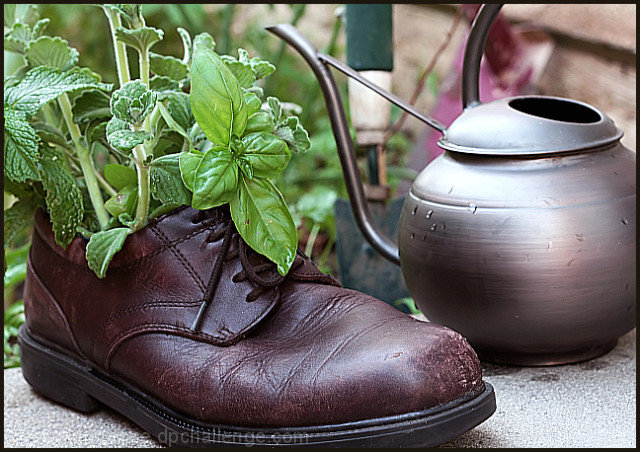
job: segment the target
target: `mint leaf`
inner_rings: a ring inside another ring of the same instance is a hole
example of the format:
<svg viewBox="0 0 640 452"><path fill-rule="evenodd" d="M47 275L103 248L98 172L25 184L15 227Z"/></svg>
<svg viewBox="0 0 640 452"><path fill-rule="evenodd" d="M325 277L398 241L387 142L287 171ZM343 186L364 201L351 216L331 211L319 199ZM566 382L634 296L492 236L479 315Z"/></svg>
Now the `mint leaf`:
<svg viewBox="0 0 640 452"><path fill-rule="evenodd" d="M204 154L196 169L193 179L193 195L192 206L197 209L207 209L218 206L227 202L233 196L238 184L238 167L229 149L222 147L214 147Z"/></svg>
<svg viewBox="0 0 640 452"><path fill-rule="evenodd" d="M88 90L83 92L74 99L73 110L72 108L74 120L77 122L89 121L95 119L108 118L111 116L110 103L110 96L99 90Z"/></svg>
<svg viewBox="0 0 640 452"><path fill-rule="evenodd" d="M155 106L157 98L157 94L146 87L145 83L139 80L134 80L126 83L112 94L110 103L111 111L116 118L131 124L140 125Z"/></svg>
<svg viewBox="0 0 640 452"><path fill-rule="evenodd" d="M149 80L149 89L157 93L159 100L163 100L175 92L180 92L180 85L177 81L165 76L158 76L156 75Z"/></svg>
<svg viewBox="0 0 640 452"><path fill-rule="evenodd" d="M271 177L282 171L288 164L290 157L290 153L285 142L277 136L267 133L259 132L250 134L241 139L245 149L240 155L249 161L253 170L253 176L263 178Z"/></svg>
<svg viewBox="0 0 640 452"><path fill-rule="evenodd" d="M115 29L116 38L127 45L132 47L142 53L147 51L157 42L163 39L164 33L161 29L157 29L152 27L148 27L144 26L136 29L126 29L122 27L119 27Z"/></svg>
<svg viewBox="0 0 640 452"><path fill-rule="evenodd" d="M268 179L256 178L249 180L241 178L239 182L239 188L230 202L231 215L238 231L247 244L253 249L277 264L278 272L282 275L286 275L294 260L297 247L297 232L292 216L282 196L275 186Z"/></svg>
<svg viewBox="0 0 640 452"><path fill-rule="evenodd" d="M42 182L47 194L45 199L52 224L56 242L64 248L72 241L76 234L76 229L81 223L84 212L82 195L74 178L64 164L64 156L52 148L46 147L41 160Z"/></svg>
<svg viewBox="0 0 640 452"><path fill-rule="evenodd" d="M109 264L116 252L121 249L127 236L132 231L128 228L116 228L106 231L101 231L92 235L90 240L86 248L86 258L89 266L96 274L100 278L104 278Z"/></svg>
<svg viewBox="0 0 640 452"><path fill-rule="evenodd" d="M244 131L247 119L247 108L240 85L231 72L217 54L211 50L201 45L196 45L191 70L191 104L193 115L208 139L215 144L222 145L228 145L233 134L241 136Z"/></svg>
<svg viewBox="0 0 640 452"><path fill-rule="evenodd" d="M188 76L188 69L186 64L182 61L172 56L167 56L151 53L149 59L150 69L155 75L167 77L176 81L180 81L186 79Z"/></svg>
<svg viewBox="0 0 640 452"><path fill-rule="evenodd" d="M170 204L178 206L191 204L192 195L184 184L181 175L179 160L180 154L170 154L156 159L151 162L150 167L151 192L154 198L164 204Z"/></svg>
<svg viewBox="0 0 640 452"><path fill-rule="evenodd" d="M42 36L29 44L25 51L25 55L28 65L32 67L43 66L55 67L64 71L72 67L78 62L79 54L77 50L69 46L67 41L57 37Z"/></svg>
<svg viewBox="0 0 640 452"><path fill-rule="evenodd" d="M137 175L135 170L126 166L118 164L106 164L104 170L104 176L108 183L117 190L121 190L128 185L137 185Z"/></svg>
<svg viewBox="0 0 640 452"><path fill-rule="evenodd" d="M4 216L3 220L4 226L4 248L12 246L19 234L25 227L33 222L33 216L37 207L37 205L31 196L22 199L15 203L8 209L4 211Z"/></svg>
<svg viewBox="0 0 640 452"><path fill-rule="evenodd" d="M35 131L26 120L24 114L13 109L9 108L5 105L4 112L4 174L11 179L18 182L22 182L28 179L36 180L40 180L40 175L38 171L37 164L39 158L38 145L38 137Z"/></svg>
<svg viewBox="0 0 640 452"><path fill-rule="evenodd" d="M5 105L23 113L29 118L33 115L44 105L64 93L85 89L98 89L108 91L112 90L112 85L100 83L87 69L75 68L65 71L55 68L42 66L31 69L20 83L5 89L4 97Z"/></svg>

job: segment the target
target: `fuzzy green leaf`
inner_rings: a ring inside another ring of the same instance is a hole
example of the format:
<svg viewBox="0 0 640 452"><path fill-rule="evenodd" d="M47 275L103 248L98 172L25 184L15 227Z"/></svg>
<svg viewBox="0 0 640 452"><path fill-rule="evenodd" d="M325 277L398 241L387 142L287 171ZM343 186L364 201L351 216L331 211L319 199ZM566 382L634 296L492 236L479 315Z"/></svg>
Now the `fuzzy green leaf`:
<svg viewBox="0 0 640 452"><path fill-rule="evenodd" d="M81 223L84 212L82 195L74 178L64 164L63 155L51 148L46 148L41 159L42 182L47 194L45 199L52 224L56 242L64 248L72 241L76 234L76 229Z"/></svg>
<svg viewBox="0 0 640 452"><path fill-rule="evenodd" d="M180 92L180 87L179 82L168 77L164 76L153 76L149 81L149 89L157 93L158 95L158 100L163 100L175 92Z"/></svg>
<svg viewBox="0 0 640 452"><path fill-rule="evenodd" d="M37 134L42 142L56 144L60 146L68 146L68 141L61 130L47 123L41 122L35 122L31 124L31 125Z"/></svg>
<svg viewBox="0 0 640 452"><path fill-rule="evenodd" d="M150 69L155 75L168 77L176 81L180 81L186 79L188 75L188 69L186 64L179 59L172 56L168 56L151 53L149 59Z"/></svg>
<svg viewBox="0 0 640 452"><path fill-rule="evenodd" d="M193 43L190 35L188 31L181 27L177 27L177 31L181 38L182 44L183 44L184 54L182 61L185 65L189 65L191 61L193 50Z"/></svg>
<svg viewBox="0 0 640 452"><path fill-rule="evenodd" d="M275 126L274 122L270 113L265 111L257 111L257 112L248 117L247 125L245 130L245 134L255 132L260 132L273 133Z"/></svg>
<svg viewBox="0 0 640 452"><path fill-rule="evenodd" d="M207 137L213 144L228 145L232 135L241 136L245 129L247 118L247 108L241 88L235 77L216 53L201 45L196 45L191 72L191 104L193 115Z"/></svg>
<svg viewBox="0 0 640 452"><path fill-rule="evenodd" d="M23 114L5 106L4 111L4 174L11 179L18 182L22 182L28 179L36 180L40 180L40 175L38 171L37 164L39 158L38 145L38 137L35 131L26 120Z"/></svg>
<svg viewBox="0 0 640 452"><path fill-rule="evenodd" d="M233 74L242 88L247 88L251 87L256 80L255 74L250 64L241 62L232 57L224 56L222 59Z"/></svg>
<svg viewBox="0 0 640 452"><path fill-rule="evenodd" d="M283 116L282 107L280 102L278 98L272 97L267 97L267 103L268 107L273 117L274 122L277 124L283 119L282 116Z"/></svg>
<svg viewBox="0 0 640 452"><path fill-rule="evenodd" d="M230 202L231 215L238 231L247 244L253 249L277 264L278 272L282 275L286 275L294 261L297 247L297 232L292 216L282 196L275 186L268 179L256 178L249 180L241 178L239 182L239 188Z"/></svg>
<svg viewBox="0 0 640 452"><path fill-rule="evenodd" d="M311 144L308 133L300 123L298 118L294 116L290 116L279 124L274 133L285 141L292 152L304 152L309 149Z"/></svg>
<svg viewBox="0 0 640 452"><path fill-rule="evenodd" d="M120 190L129 185L137 185L137 175L135 169L119 164L106 164L104 170L104 176L108 183L117 190Z"/></svg>
<svg viewBox="0 0 640 452"><path fill-rule="evenodd" d="M139 80L134 80L126 83L119 89L113 93L110 102L111 112L117 118L131 124L141 124L154 107L157 99L157 93L149 90L143 82Z"/></svg>
<svg viewBox="0 0 640 452"><path fill-rule="evenodd" d="M210 34L206 32L202 32L194 37L193 42L194 50L197 45L200 45L211 50L215 50L216 44L214 38Z"/></svg>
<svg viewBox="0 0 640 452"><path fill-rule="evenodd" d="M127 45L132 47L142 53L147 51L157 42L163 39L164 33L161 29L157 29L152 27L148 27L144 26L136 29L126 29L122 27L119 27L115 29L116 38Z"/></svg>
<svg viewBox="0 0 640 452"><path fill-rule="evenodd" d="M33 115L44 105L64 93L87 89L97 89L107 91L112 90L112 85L100 83L91 72L85 69L75 67L66 71L55 68L42 66L31 69L20 83L5 89L4 99L5 105L22 112L29 118Z"/></svg>
<svg viewBox="0 0 640 452"><path fill-rule="evenodd" d="M107 123L106 134L107 140L110 145L115 148L122 151L128 151L132 149L136 146L144 143L144 141L149 140L153 138L153 134L145 131L134 131L130 130L129 126L126 122L114 117Z"/></svg>
<svg viewBox="0 0 640 452"><path fill-rule="evenodd" d="M184 129L173 117L170 111L163 104L159 103L158 108L160 112L168 127L172 130L176 131L186 139L187 139L189 143L189 148L191 145L188 134Z"/></svg>
<svg viewBox="0 0 640 452"><path fill-rule="evenodd" d="M195 120L191 110L189 95L182 93L175 93L168 97L169 101L167 105L167 108L176 122L184 129L188 130L193 127Z"/></svg>
<svg viewBox="0 0 640 452"><path fill-rule="evenodd" d="M106 231L101 231L92 235L90 240L86 248L86 258L89 266L96 274L100 278L104 278L109 264L113 257L122 247L128 234L132 231L128 228L116 228Z"/></svg>
<svg viewBox="0 0 640 452"><path fill-rule="evenodd" d="M244 150L241 155L250 162L253 169L253 174L255 177L266 178L274 176L283 170L287 165L290 159L290 153L285 142L277 136L267 133L260 132L256 133L251 133L242 139Z"/></svg>
<svg viewBox="0 0 640 452"><path fill-rule="evenodd" d="M207 209L221 205L229 201L234 194L236 190L238 182L238 167L231 153L227 148L221 147L214 147L205 153L197 166L193 179L193 195L192 206L197 209Z"/></svg>
<svg viewBox="0 0 640 452"><path fill-rule="evenodd" d="M172 154L160 157L151 162L150 167L151 192L154 198L164 204L170 204L178 206L191 204L192 195L183 182L181 175L179 160L180 154Z"/></svg>
<svg viewBox="0 0 640 452"><path fill-rule="evenodd" d="M57 37L42 36L29 44L25 51L25 55L28 65L32 67L41 66L46 66L55 67L64 71L78 63L79 54L77 50L69 46L67 41Z"/></svg>

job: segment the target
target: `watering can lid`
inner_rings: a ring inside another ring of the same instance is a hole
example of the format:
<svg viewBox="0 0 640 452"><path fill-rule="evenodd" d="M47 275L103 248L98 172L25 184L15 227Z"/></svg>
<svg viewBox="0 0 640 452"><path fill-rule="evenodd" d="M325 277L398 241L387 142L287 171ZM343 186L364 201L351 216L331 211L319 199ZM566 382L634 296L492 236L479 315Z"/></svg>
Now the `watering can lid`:
<svg viewBox="0 0 640 452"><path fill-rule="evenodd" d="M476 154L503 156L520 156L546 154L576 152L599 147L618 141L622 136L622 132L617 128L611 119L590 105L573 100L546 96L518 96L470 106L450 125L437 144L445 150Z"/></svg>

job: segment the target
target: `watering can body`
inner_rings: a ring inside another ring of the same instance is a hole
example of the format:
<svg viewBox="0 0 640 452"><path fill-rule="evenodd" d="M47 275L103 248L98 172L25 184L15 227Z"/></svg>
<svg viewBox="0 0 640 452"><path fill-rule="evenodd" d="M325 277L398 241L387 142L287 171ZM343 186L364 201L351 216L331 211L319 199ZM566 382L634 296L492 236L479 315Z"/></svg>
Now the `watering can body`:
<svg viewBox="0 0 640 452"><path fill-rule="evenodd" d="M613 348L618 338L636 326L636 232L635 153L619 144L622 134L605 114L591 106L573 100L542 96L521 96L480 104L478 97L478 71L487 33L502 5L485 5L475 19L467 44L462 83L463 114L447 128L417 112L391 94L363 80L330 57L320 54L291 27L277 26L270 30L294 46L305 58L318 77L329 110L353 210L363 234L379 252L393 262L400 263L409 292L427 318L462 333L484 360L517 365L547 365L574 362L596 357ZM346 73L443 133L439 145L446 151L427 166L417 177L405 202L400 220L398 247L379 231L371 218L364 196L342 105L327 64Z"/></svg>

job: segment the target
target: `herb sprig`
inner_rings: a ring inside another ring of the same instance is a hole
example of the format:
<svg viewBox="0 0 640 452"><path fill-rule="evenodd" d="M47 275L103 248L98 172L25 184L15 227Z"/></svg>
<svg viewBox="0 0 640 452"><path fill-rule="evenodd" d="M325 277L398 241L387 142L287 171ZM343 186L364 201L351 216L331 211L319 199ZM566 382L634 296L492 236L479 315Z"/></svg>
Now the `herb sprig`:
<svg viewBox="0 0 640 452"><path fill-rule="evenodd" d="M294 221L282 196L270 179L285 169L293 153L306 151L310 147L309 136L296 116L275 97L264 97L262 82L276 67L239 49L236 56L216 54L214 38L205 32L192 38L186 30L178 28L185 52L181 58L153 53L150 49L165 36L163 30L145 25L141 5L121 4L102 6L110 26L119 83L117 89L88 68L78 67L78 53L62 38L43 35L48 19L39 20L34 8L5 4L5 49L22 55L25 64L5 81L4 107L5 131L5 189L19 199L5 214L5 247L11 244L11 237L41 207L49 213L57 244L66 248L78 233L90 239L85 251L89 267L102 279L112 258L122 247L128 235L142 229L151 219L185 204L203 210L228 204L237 230L249 246L275 263L280 274L287 274L296 254L297 236ZM131 80L126 46L137 51L140 79ZM108 163L98 164L97 154Z"/></svg>

